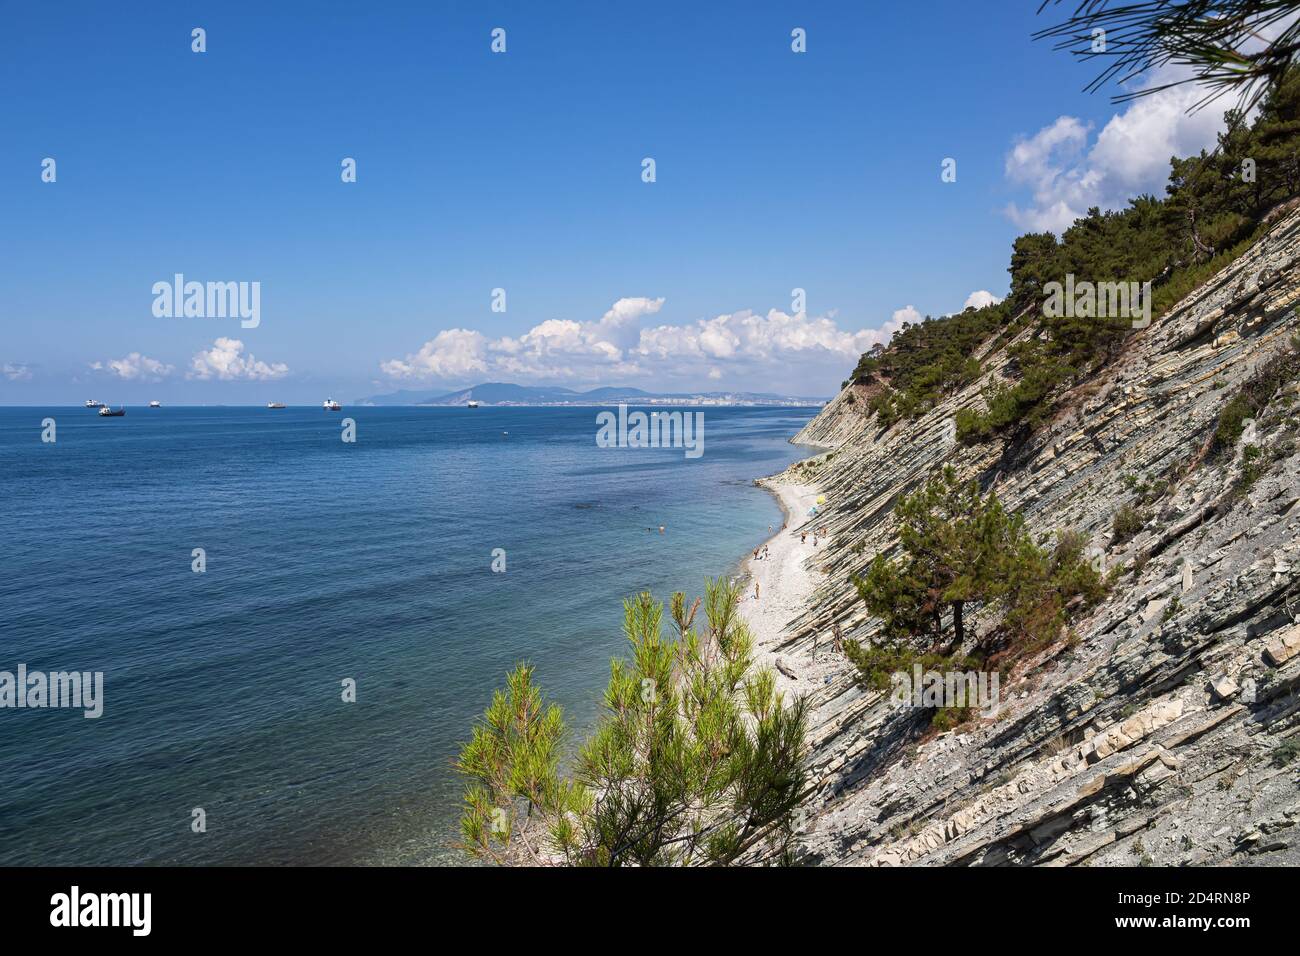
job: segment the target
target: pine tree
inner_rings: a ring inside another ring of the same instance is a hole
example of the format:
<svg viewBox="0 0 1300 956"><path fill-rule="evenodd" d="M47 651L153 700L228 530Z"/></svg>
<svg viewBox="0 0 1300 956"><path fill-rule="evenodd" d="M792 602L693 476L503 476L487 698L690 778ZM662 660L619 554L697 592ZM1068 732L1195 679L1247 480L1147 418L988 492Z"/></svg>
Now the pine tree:
<svg viewBox="0 0 1300 956"><path fill-rule="evenodd" d="M1055 636L1064 620L1066 605L1077 596L1084 607L1098 601L1106 590L1100 575L1082 558L1083 543L1074 535L1059 533L1057 547L1050 553L1038 547L1027 533L1022 515L1007 511L995 494L981 495L977 481L960 482L953 468L948 466L895 505L901 554L893 560L878 554L865 575L853 581L870 614L880 619L886 644L909 644L920 638L932 643L936 653L946 655L961 651L969 644L980 652L1017 651ZM980 640L970 641L970 612L996 605L1002 616L998 627L990 629Z"/></svg>
<svg viewBox="0 0 1300 956"><path fill-rule="evenodd" d="M1109 59L1109 64L1085 89L1096 90L1111 82L1122 84L1161 66L1174 65L1189 68L1177 72L1184 75L1170 82L1128 91L1115 97L1116 101L1130 100L1186 83L1195 83L1206 91L1198 106L1205 105L1226 94L1237 93L1239 106L1247 112L1278 86L1300 52L1300 23L1294 15L1300 4L1289 0L1130 0L1124 3L1107 0L1043 0L1039 10L1065 2L1075 5L1074 15L1035 34L1035 39L1055 38L1057 49L1067 50L1080 59Z"/></svg>
<svg viewBox="0 0 1300 956"><path fill-rule="evenodd" d="M718 580L706 584L704 628L694 627L700 600L688 608L682 593L672 595L672 637L663 635L663 605L644 593L624 602L624 630L630 645L629 659L612 661L603 714L592 737L579 750L572 778L559 773L564 723L558 706L547 704L532 682L532 667L518 665L463 748L457 768L468 777L462 821L463 847L474 855L503 862L582 865L719 865L782 862L788 858L796 809L806 790L803 756L807 709L802 697L786 704L770 670L754 668L752 636L737 612L739 588Z"/></svg>

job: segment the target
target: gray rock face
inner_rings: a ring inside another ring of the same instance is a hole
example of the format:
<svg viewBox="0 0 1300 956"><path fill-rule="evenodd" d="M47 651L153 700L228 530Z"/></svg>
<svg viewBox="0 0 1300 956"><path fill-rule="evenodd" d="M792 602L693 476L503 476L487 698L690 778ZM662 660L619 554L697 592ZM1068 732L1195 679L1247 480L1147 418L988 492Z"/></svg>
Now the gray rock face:
<svg viewBox="0 0 1300 956"><path fill-rule="evenodd" d="M1300 213L1277 219L1267 237L1150 327L1136 333L1116 363L1068 395L1056 417L1017 448L956 445L950 423L958 409L981 404L979 382L920 417L882 431L866 418L863 388L850 385L794 439L837 449L815 475L829 499L823 513L831 541L813 557L827 581L777 650L795 663L808 659L837 622L848 637L871 642L875 629L850 584L875 555L895 548L892 505L935 468L951 463L963 477L979 476L1009 507L1022 511L1036 539L1068 527L1089 535L1108 568L1126 566L1105 602L1073 626L1074 638L1046 649L1002 685L999 712L943 735L926 734L914 711L891 707L886 694L864 691L843 658L829 683L811 688L810 765L816 786L800 836L802 854L810 864L1300 864L1300 757L1289 759L1300 743L1300 462L1292 440L1300 406L1294 385L1272 400L1254 428L1266 471L1245 488L1242 456L1208 456L1221 408L1264 362L1288 349L1300 326ZM1140 506L1148 520L1124 545L1111 545L1111 517L1124 505ZM1007 353L980 354L987 376L1001 374Z"/></svg>

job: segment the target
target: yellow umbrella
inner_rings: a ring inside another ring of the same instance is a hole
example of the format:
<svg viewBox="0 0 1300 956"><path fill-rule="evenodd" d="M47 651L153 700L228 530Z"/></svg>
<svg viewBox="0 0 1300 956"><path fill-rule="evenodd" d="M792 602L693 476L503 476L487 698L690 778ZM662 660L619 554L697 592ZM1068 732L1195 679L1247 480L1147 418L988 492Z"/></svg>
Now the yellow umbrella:
<svg viewBox="0 0 1300 956"><path fill-rule="evenodd" d="M816 500L816 503L820 505L825 503L826 499L824 495L819 495Z"/></svg>

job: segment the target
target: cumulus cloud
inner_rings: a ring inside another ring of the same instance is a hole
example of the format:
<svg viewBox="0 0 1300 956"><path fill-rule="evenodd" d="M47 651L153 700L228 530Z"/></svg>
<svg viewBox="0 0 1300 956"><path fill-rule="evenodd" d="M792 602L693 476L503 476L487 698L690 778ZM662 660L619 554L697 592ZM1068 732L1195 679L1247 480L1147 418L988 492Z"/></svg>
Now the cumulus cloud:
<svg viewBox="0 0 1300 956"><path fill-rule="evenodd" d="M443 330L407 357L382 362L380 371L394 379L439 379L454 380L482 374L501 374L521 378L581 378L600 371L632 376L640 371L627 355L639 339L641 318L658 312L665 300L634 297L619 299L599 320L586 322L561 319L547 319L521 336L490 339L478 331L460 328Z"/></svg>
<svg viewBox="0 0 1300 956"><path fill-rule="evenodd" d="M31 379L32 375L30 366L20 363L13 363L7 362L0 366L0 372L10 381L25 381Z"/></svg>
<svg viewBox="0 0 1300 956"><path fill-rule="evenodd" d="M1105 210L1125 208L1132 197L1145 193L1163 195L1171 157L1189 155L1213 146L1223 126L1222 111L1212 107L1189 114L1188 109L1204 96L1204 90L1192 84L1169 88L1130 102L1123 111L1110 118L1089 146L1092 126L1075 117L1062 116L1033 135L1016 140L1006 158L1005 171L1008 181L1029 188L1032 198L1025 206L1012 202L1005 211L1018 226L1028 230L1062 232L1094 205ZM1154 72L1144 85L1156 87L1178 76L1172 67Z"/></svg>
<svg viewBox="0 0 1300 956"><path fill-rule="evenodd" d="M909 304L904 307L893 312L890 322L886 324L885 328L891 334L901 328L904 323L915 324L923 321L924 317L913 305Z"/></svg>
<svg viewBox="0 0 1300 956"><path fill-rule="evenodd" d="M381 363L381 371L392 378L436 378L457 379L473 373L488 371L485 356L486 339L481 333L467 329L457 328L440 331L433 339L424 343L419 351L402 359L393 359Z"/></svg>
<svg viewBox="0 0 1300 956"><path fill-rule="evenodd" d="M196 379L205 379L265 381L281 378L289 373L289 367L283 363L268 363L258 360L251 354L244 352L244 343L236 339L222 337L215 340L212 348L198 353L193 356L188 377Z"/></svg>
<svg viewBox="0 0 1300 956"><path fill-rule="evenodd" d="M882 330L845 331L828 317L810 317L803 313L792 315L773 308L763 315L746 309L685 325L665 325L643 329L633 353L638 360L656 361L688 361L698 359L705 365L720 360L753 364L767 364L816 355L855 357L876 342L889 336Z"/></svg>
<svg viewBox="0 0 1300 956"><path fill-rule="evenodd" d="M728 374L789 370L795 366L851 366L862 352L887 339L905 322L918 322L924 317L911 305L899 310L880 328L851 331L841 328L833 317L789 314L773 308L764 314L745 309L683 324L646 325L643 320L660 312L664 299L639 297L619 299L599 320L582 322L566 319L548 319L519 336L491 339L472 329L443 329L412 354L380 363L383 374L396 379L464 381L472 376L503 377L525 381L547 380L610 381L649 376L718 381Z"/></svg>
<svg viewBox="0 0 1300 956"><path fill-rule="evenodd" d="M104 371L128 381L155 382L171 374L173 368L169 365L136 352L131 352L125 358L91 362L90 369L98 371Z"/></svg>
<svg viewBox="0 0 1300 956"><path fill-rule="evenodd" d="M963 306L963 309L972 307L978 309L999 303L1001 299L990 292L986 290L978 290L972 292L966 299Z"/></svg>

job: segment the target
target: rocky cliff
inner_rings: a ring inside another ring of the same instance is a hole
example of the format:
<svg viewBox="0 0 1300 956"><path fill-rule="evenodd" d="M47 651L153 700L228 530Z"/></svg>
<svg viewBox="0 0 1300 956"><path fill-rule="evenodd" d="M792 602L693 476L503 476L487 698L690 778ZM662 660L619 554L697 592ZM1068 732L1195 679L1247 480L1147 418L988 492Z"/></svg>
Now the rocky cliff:
<svg viewBox="0 0 1300 956"><path fill-rule="evenodd" d="M1242 257L1130 341L1123 356L1065 398L1053 420L1019 444L958 445L951 422L958 409L982 403L979 382L920 417L880 431L866 416L864 388L848 386L795 439L836 449L790 475L814 474L829 503L822 517L831 541L813 557L826 582L778 648L789 665L813 678L810 763L816 788L800 831L801 852L808 863L886 865L1300 863L1300 703L1300 458L1295 380L1284 386L1254 425L1261 454L1248 477L1244 456L1207 454L1222 407L1300 330L1300 213L1290 211ZM1108 568L1124 566L1106 600L1002 685L1000 712L938 736L916 714L857 684L851 664L829 648L828 633L837 622L847 636L868 643L876 632L849 580L894 543L893 503L942 463L980 481L1025 517L1036 538L1070 527L1090 536ZM1125 504L1138 509L1146 525L1122 545L1112 541L1112 517ZM985 381L1004 372L1006 342L984 346Z"/></svg>

